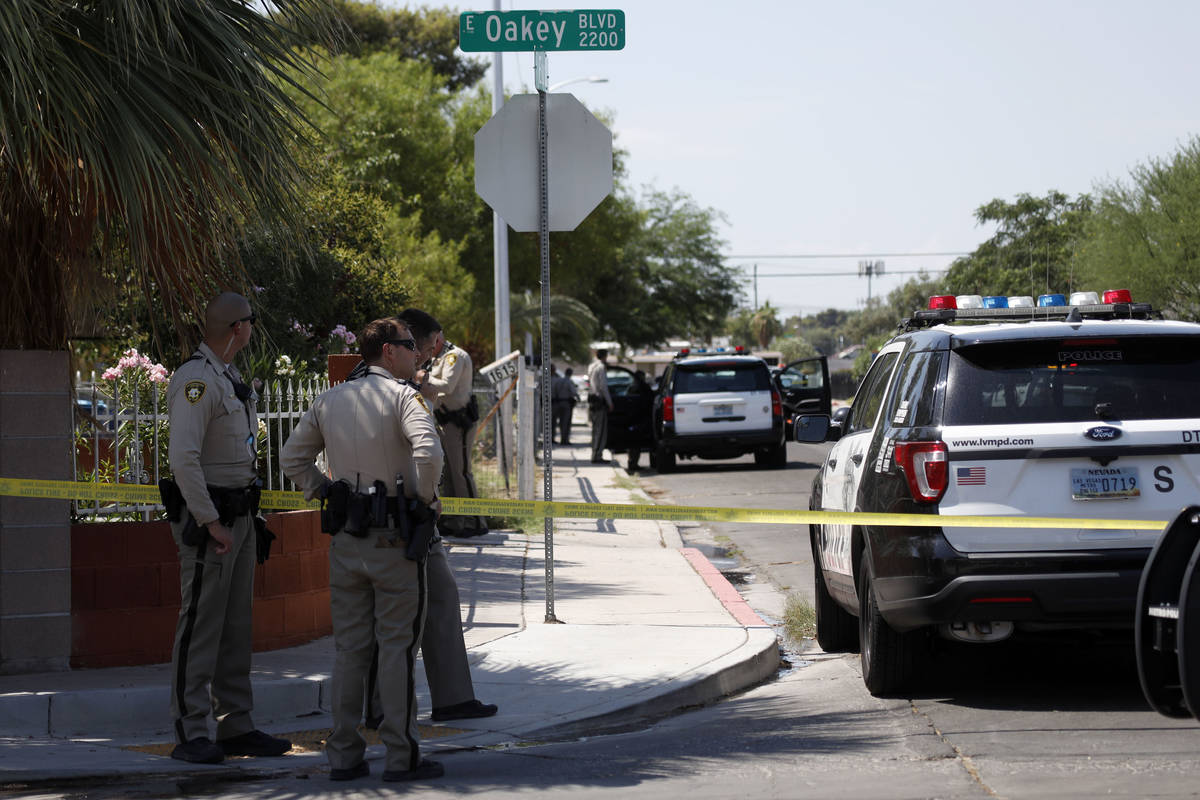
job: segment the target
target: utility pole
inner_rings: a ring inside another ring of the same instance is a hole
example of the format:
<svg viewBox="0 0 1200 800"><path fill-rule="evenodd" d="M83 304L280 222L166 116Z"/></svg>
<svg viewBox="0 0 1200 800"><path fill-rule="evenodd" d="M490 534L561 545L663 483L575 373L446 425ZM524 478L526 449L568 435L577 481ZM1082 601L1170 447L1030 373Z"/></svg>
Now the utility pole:
<svg viewBox="0 0 1200 800"><path fill-rule="evenodd" d="M756 311L758 308L758 293L757 289L758 271L758 265L754 263L753 268L754 306Z"/></svg>
<svg viewBox="0 0 1200 800"><path fill-rule="evenodd" d="M871 280L873 276L878 276L884 274L885 268L884 260L860 260L858 263L858 274L860 278L865 275L868 280L868 291L867 304L869 307L871 300Z"/></svg>

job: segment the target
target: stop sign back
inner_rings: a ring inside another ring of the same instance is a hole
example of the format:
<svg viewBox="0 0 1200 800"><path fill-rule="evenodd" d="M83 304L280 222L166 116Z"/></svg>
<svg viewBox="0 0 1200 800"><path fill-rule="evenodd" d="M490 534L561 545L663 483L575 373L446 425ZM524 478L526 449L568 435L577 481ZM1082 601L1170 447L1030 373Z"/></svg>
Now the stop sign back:
<svg viewBox="0 0 1200 800"><path fill-rule="evenodd" d="M570 93L547 94L547 137L549 229L553 231L572 231L612 190L612 133ZM539 223L538 158L538 94L515 95L475 134L475 182L478 195L516 231L537 232Z"/></svg>

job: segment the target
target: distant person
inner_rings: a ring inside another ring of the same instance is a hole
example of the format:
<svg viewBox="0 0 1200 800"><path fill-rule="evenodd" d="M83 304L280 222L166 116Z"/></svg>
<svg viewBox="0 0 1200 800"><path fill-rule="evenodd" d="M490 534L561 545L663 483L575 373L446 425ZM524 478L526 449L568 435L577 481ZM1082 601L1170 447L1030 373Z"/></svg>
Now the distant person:
<svg viewBox="0 0 1200 800"><path fill-rule="evenodd" d="M193 763L219 763L228 755L280 756L291 750L291 743L256 729L251 718L253 701L250 677L252 642L252 603L256 548L255 514L258 507L255 396L231 362L250 341L256 316L245 296L227 292L215 297L206 308L204 341L172 377L168 390L170 436L169 461L174 480L161 483L180 560L181 604L172 655L171 711L177 743L170 756ZM207 719L210 712L216 721L216 742L210 741Z"/></svg>
<svg viewBox="0 0 1200 800"><path fill-rule="evenodd" d="M628 445L627 471L631 473L638 471L641 452L650 444L654 396L654 391L646 380L645 373L641 370L636 370L633 375L634 380L627 395L631 400Z"/></svg>
<svg viewBox="0 0 1200 800"><path fill-rule="evenodd" d="M613 409L613 405L607 382L606 360L608 353L607 348L597 348L595 352L595 358L589 365L588 371L589 389L588 399L589 419L592 428L591 435L591 463L606 463L604 452L607 445L607 432L608 414Z"/></svg>
<svg viewBox="0 0 1200 800"><path fill-rule="evenodd" d="M573 410L578 398L575 386L572 380L573 370L567 366L563 376L557 376L552 379L551 388L552 410L553 417L551 431L559 430L560 445L569 445ZM554 369L552 365L552 374Z"/></svg>

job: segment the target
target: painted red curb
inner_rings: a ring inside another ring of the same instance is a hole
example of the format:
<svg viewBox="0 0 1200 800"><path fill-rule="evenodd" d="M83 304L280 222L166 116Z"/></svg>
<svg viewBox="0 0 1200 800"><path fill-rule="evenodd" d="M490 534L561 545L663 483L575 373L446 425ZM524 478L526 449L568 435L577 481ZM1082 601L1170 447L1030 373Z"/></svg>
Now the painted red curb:
<svg viewBox="0 0 1200 800"><path fill-rule="evenodd" d="M685 547L678 549L705 582L716 597L740 625L751 627L770 627L751 608L736 589L698 549Z"/></svg>

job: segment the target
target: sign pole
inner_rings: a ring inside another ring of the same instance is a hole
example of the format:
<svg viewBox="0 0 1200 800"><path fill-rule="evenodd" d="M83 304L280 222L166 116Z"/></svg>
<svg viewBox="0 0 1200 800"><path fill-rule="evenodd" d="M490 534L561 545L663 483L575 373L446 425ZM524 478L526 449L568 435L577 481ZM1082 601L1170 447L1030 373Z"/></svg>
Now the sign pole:
<svg viewBox="0 0 1200 800"><path fill-rule="evenodd" d="M534 52L535 70L535 85L538 91L539 211L539 244L541 267L541 317L542 327L540 389L542 418L541 427L543 444L544 500L553 501L553 463L552 448L550 366L551 362L550 325L549 225L547 91L548 78L547 55L544 50ZM554 594L553 519L548 516L544 520L544 533L546 600L545 623L556 623Z"/></svg>

